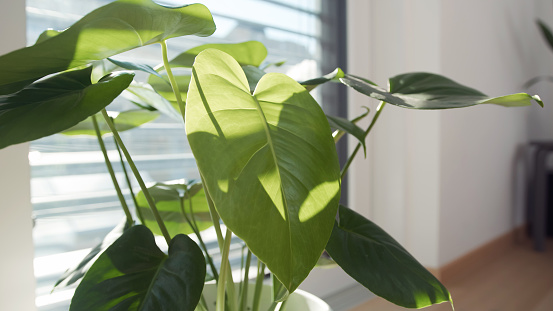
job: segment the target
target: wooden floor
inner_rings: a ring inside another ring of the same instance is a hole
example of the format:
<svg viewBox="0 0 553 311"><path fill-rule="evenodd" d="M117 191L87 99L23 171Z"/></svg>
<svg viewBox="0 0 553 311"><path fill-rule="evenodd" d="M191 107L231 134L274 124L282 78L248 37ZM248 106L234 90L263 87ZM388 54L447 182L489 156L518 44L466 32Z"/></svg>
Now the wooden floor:
<svg viewBox="0 0 553 311"><path fill-rule="evenodd" d="M451 293L454 301L455 311L553 311L553 241L549 240L546 253L538 253L532 250L530 241L526 240L514 245L501 256L460 276L454 278L443 283ZM354 311L383 311L412 310L396 306L380 298L376 298L350 310ZM452 310L450 304L444 303L421 309L425 311L443 311Z"/></svg>

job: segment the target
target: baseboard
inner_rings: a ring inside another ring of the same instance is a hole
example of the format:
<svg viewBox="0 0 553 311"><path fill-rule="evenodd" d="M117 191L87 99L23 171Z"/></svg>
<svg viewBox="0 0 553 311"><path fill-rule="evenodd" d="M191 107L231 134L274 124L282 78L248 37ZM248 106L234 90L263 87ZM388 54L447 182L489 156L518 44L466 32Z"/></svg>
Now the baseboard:
<svg viewBox="0 0 553 311"><path fill-rule="evenodd" d="M526 235L527 224L524 224L510 231L495 239L442 267L438 269L427 269L432 273L441 281L445 283L451 280L467 274L485 264L495 260L515 245L517 241L521 241Z"/></svg>

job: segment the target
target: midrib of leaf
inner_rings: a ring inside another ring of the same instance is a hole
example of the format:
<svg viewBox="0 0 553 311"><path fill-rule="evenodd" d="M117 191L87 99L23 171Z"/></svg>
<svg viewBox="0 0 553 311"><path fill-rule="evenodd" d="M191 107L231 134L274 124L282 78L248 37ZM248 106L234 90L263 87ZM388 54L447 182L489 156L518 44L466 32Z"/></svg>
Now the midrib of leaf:
<svg viewBox="0 0 553 311"><path fill-rule="evenodd" d="M156 272L154 275L146 292L146 294L140 304L137 310L142 310L144 303L151 295L151 291L158 276L160 272L163 268L165 262L168 258L168 256L164 257L166 258L163 258L156 270Z"/></svg>
<svg viewBox="0 0 553 311"><path fill-rule="evenodd" d="M292 256L292 248L291 231L291 223L288 209L288 205L286 197L284 188L282 184L282 179L280 169L274 148L267 120L264 114L261 106L259 102L255 96L251 96L254 100L257 110L262 121L263 126L265 131L267 140L267 144L269 145L279 180L281 192L288 228L288 232L290 252L289 261L290 259L290 267L293 267Z"/></svg>

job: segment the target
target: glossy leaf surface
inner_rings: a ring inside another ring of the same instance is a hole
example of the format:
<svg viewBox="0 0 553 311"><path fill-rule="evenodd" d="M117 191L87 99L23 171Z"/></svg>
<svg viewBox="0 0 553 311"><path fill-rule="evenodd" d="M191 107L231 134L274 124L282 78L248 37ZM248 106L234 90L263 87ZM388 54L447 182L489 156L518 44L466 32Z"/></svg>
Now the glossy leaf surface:
<svg viewBox="0 0 553 311"><path fill-rule="evenodd" d="M166 115L175 120L182 122L182 116L179 111L179 109L175 102L173 103L169 101L152 89L150 85L143 83L132 83L123 93L124 97L138 105L144 107L151 107L157 110L161 113Z"/></svg>
<svg viewBox="0 0 553 311"><path fill-rule="evenodd" d="M118 132L129 130L135 128L152 121L159 117L159 112L140 109L131 110L120 112L112 112L108 111L108 115L113 115L112 119ZM91 117L88 117L87 119L72 127L61 132L61 134L70 135L85 135L96 136L93 122ZM99 122L100 131L101 135L112 133L108 126L105 122ZM103 120L102 116L98 116L98 119Z"/></svg>
<svg viewBox="0 0 553 311"><path fill-rule="evenodd" d="M32 81L49 74L84 65L96 60L100 60L139 47L156 43L169 38L187 35L209 36L216 30L211 14L207 8L200 3L173 9L161 6L150 0L118 0L92 11L66 30L57 35L45 38L35 45L14 51L0 57L0 67L2 71L0 78L0 94L6 94L14 92Z"/></svg>
<svg viewBox="0 0 553 311"><path fill-rule="evenodd" d="M362 145L365 154L366 156L365 135L365 131L356 125L355 123L344 118L327 115L328 122L331 127L350 134L356 138ZM366 116L368 112L361 117L361 118Z"/></svg>
<svg viewBox="0 0 553 311"><path fill-rule="evenodd" d="M67 72L35 83L16 93L0 97L0 149L10 145L33 140L60 132L75 125L104 108L116 98L131 82L134 74L126 73L117 73L111 76L107 76L95 85L90 82L91 68Z"/></svg>
<svg viewBox="0 0 553 311"><path fill-rule="evenodd" d="M101 254L113 243L118 239L129 226L125 218L115 228L108 233L101 243L97 245L76 265L68 269L64 273L53 287L62 288L68 286L76 282L82 278Z"/></svg>
<svg viewBox="0 0 553 311"><path fill-rule="evenodd" d="M446 288L396 241L383 230L374 223L344 206L339 206L338 218L326 249L339 266L352 277L375 294L403 307L414 308L421 308L432 304L450 301L450 295Z"/></svg>
<svg viewBox="0 0 553 311"><path fill-rule="evenodd" d="M274 73L267 74L259 81L254 94L250 93L247 79L239 64L230 56L220 51L211 49L199 54L193 68L193 76L188 95L185 123L190 145L201 173L217 210L227 227L246 242L251 251L270 269L290 292L296 289L316 263L331 232L340 194L340 176L338 160L328 121L321 109L305 88L285 75Z"/></svg>
<svg viewBox="0 0 553 311"><path fill-rule="evenodd" d="M184 184L176 185L171 185L158 183L147 189L154 200L159 211L161 217L171 236L179 234L190 234L194 232L187 221L183 214L183 208L190 220L193 216L200 232L212 226L211 218L209 212L209 208L201 184L195 184L190 187ZM138 207L141 211L145 221L145 225L155 234L162 235L158 225L150 209L143 192L141 190L136 196ZM181 207L181 197L183 201L183 205ZM190 205L192 203L192 210Z"/></svg>
<svg viewBox="0 0 553 311"><path fill-rule="evenodd" d="M217 49L226 53L233 57L240 65L244 66L249 65L259 67L263 61L267 56L267 49L261 42L255 41L245 41L247 42L228 44L207 44L195 47L179 55L169 62L171 67L192 67L195 57L201 52L209 48Z"/></svg>
<svg viewBox="0 0 553 311"><path fill-rule="evenodd" d="M205 277L205 262L203 254L199 247L189 238L185 235L174 236L169 246L169 254L165 255L156 245L152 234L146 227L139 225L129 229L100 256L89 270L76 290L70 305L70 311L93 310L97 311L108 310L164 310L171 311L175 310L192 311L199 301Z"/></svg>
<svg viewBox="0 0 553 311"><path fill-rule="evenodd" d="M129 61L125 61L112 58L108 58L109 61L118 66L125 69L130 70L136 70L145 72L153 75L158 76L161 78L161 75L150 66L146 64L138 63Z"/></svg>
<svg viewBox="0 0 553 311"><path fill-rule="evenodd" d="M321 84L332 81L338 82L340 78L343 78L345 74L344 73L340 68L336 68L334 71L324 76L318 78L307 80L299 83L301 84L309 91L313 90L316 87Z"/></svg>
<svg viewBox="0 0 553 311"><path fill-rule="evenodd" d="M345 75L340 81L345 84L366 95L371 97L403 108L420 109L444 109L468 107L480 104L495 104L508 107L526 106L531 105L532 99L542 106L541 100L537 95L531 96L525 93L520 93L492 98L487 96L479 91L457 83L445 77L435 74L418 72L399 75L389 79L389 92L377 86L371 84L361 78L349 75Z"/></svg>

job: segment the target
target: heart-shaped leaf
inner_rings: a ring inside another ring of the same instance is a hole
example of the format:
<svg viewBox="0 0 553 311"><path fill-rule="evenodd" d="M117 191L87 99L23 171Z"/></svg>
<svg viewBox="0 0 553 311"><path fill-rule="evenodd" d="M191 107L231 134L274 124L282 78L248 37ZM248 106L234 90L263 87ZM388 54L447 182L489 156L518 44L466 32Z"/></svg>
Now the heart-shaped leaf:
<svg viewBox="0 0 553 311"><path fill-rule="evenodd" d="M420 109L441 109L458 108L472 106L480 104L495 104L508 107L529 106L533 100L543 107L543 103L537 95L531 96L525 93L519 93L499 97L491 98L487 96L479 91L460 84L440 75L429 73L418 72L399 75L389 79L389 92L361 78L346 74L340 81L345 84L366 95L371 97L403 108Z"/></svg>
<svg viewBox="0 0 553 311"><path fill-rule="evenodd" d="M382 229L372 222L344 206L339 206L338 220L335 224L331 237L328 242L326 249L339 266L348 274L375 294L386 299L391 302L404 307L413 308L421 308L437 303L451 301L450 295L446 288L396 241Z"/></svg>
<svg viewBox="0 0 553 311"><path fill-rule="evenodd" d="M172 310L193 311L199 300L203 287L206 271L206 266L203 254L199 247L187 235L178 235L173 238L169 246L169 255L165 255L155 244L154 236L146 227L139 225L129 229L116 241L102 253L86 274L75 292L70 307L70 311L93 310L97 311L106 310Z"/></svg>
<svg viewBox="0 0 553 311"><path fill-rule="evenodd" d="M276 73L269 73L262 77L252 96L246 77L239 64L229 55L218 50L208 49L199 54L193 67L193 75L188 95L185 123L190 145L209 193L219 214L227 227L246 242L251 251L270 269L290 292L294 291L315 265L331 232L340 194L340 173L336 151L328 122L320 107L304 87L285 75Z"/></svg>
<svg viewBox="0 0 553 311"><path fill-rule="evenodd" d="M35 83L16 93L0 97L0 145L0 149L10 145L33 140L57 133L73 126L99 111L113 101L131 82L134 75L130 73L117 73L106 77L95 84L90 82L91 67L80 70L66 72Z"/></svg>
<svg viewBox="0 0 553 311"><path fill-rule="evenodd" d="M267 56L267 49L261 42L255 41L246 41L246 42L230 44L207 44L195 47L179 55L169 62L171 67L192 67L195 57L201 52L207 49L212 48L222 51L230 55L242 66L250 65L258 68Z"/></svg>
<svg viewBox="0 0 553 311"><path fill-rule="evenodd" d="M66 271L64 273L53 287L60 288L68 286L76 282L82 278L101 254L125 232L129 227L127 220L123 219L113 230L108 233L101 243L95 246L76 266L70 268Z"/></svg>
<svg viewBox="0 0 553 311"><path fill-rule="evenodd" d="M108 115L114 115L112 117L116 130L120 132L132 129L154 120L159 116L159 112L139 109L120 112L112 112L108 111ZM93 122L91 116L83 121L76 125L61 132L61 134L70 135L85 135L96 136ZM101 135L112 133L108 126L105 122L99 122L99 124ZM103 117L99 116L100 120Z"/></svg>
<svg viewBox="0 0 553 311"><path fill-rule="evenodd" d="M183 214L184 211L191 222L195 219L199 232L213 226L204 192L200 184L194 184L190 185L184 184L170 185L168 184L158 183L147 189L154 200L161 217L171 236L179 234L190 234L194 232ZM144 224L157 235L162 235L158 225L150 209L143 192L141 190L136 196L138 206L144 218ZM182 194L178 191L181 190Z"/></svg>
<svg viewBox="0 0 553 311"><path fill-rule="evenodd" d="M189 5L178 8L170 8L159 5L150 0L119 0L101 7L89 13L65 31L56 35L45 38L35 45L14 51L0 57L0 67L2 71L0 78L0 94L6 94L14 92L35 80L49 74L81 66L96 60L100 60L135 48L160 42L170 38L187 35L210 36L216 29L210 12L204 5L198 4Z"/></svg>

